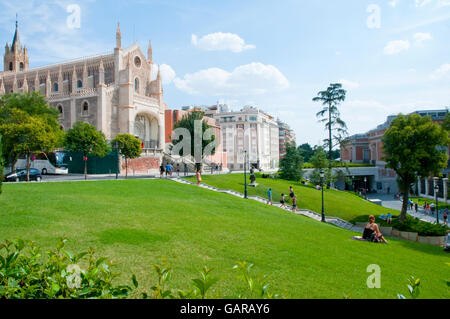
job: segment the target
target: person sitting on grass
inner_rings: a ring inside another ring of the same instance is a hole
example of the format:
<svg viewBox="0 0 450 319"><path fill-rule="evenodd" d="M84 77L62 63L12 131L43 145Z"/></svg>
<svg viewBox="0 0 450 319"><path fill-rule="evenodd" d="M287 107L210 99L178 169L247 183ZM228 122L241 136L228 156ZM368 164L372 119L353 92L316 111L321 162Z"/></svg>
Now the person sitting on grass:
<svg viewBox="0 0 450 319"><path fill-rule="evenodd" d="M392 224L392 217L391 213L388 213L386 217L387 217L386 220L387 224Z"/></svg>
<svg viewBox="0 0 450 319"><path fill-rule="evenodd" d="M386 243L387 245L387 242L381 233L379 227L375 222L375 218L372 214L369 218L369 223L365 226L363 234L363 239L376 243Z"/></svg>

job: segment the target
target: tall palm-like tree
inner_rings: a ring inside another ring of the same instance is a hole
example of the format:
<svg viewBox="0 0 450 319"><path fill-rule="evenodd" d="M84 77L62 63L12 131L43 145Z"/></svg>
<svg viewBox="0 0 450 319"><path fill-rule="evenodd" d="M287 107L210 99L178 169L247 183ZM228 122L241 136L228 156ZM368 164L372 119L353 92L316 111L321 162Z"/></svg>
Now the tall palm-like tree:
<svg viewBox="0 0 450 319"><path fill-rule="evenodd" d="M324 140L329 149L329 154L330 168L333 158L332 153L333 147L343 142L344 138L347 134L347 127L345 122L340 117L338 106L341 102L345 101L347 92L342 88L342 84L337 83L335 84L330 84L326 91L322 91L312 100L315 102L321 102L324 107L316 116L318 117L320 122L325 123L325 127L328 131L329 135L328 139ZM333 144L334 139L338 143Z"/></svg>

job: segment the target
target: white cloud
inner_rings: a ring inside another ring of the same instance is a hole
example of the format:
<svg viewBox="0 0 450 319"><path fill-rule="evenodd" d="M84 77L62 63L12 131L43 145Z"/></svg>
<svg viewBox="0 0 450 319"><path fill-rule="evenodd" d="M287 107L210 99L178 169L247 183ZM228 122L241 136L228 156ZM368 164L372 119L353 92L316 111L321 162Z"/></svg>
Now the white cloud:
<svg viewBox="0 0 450 319"><path fill-rule="evenodd" d="M415 6L418 7L422 7L427 5L433 1L431 0L415 0Z"/></svg>
<svg viewBox="0 0 450 319"><path fill-rule="evenodd" d="M437 8L445 7L450 6L450 1L448 0L439 0L437 4Z"/></svg>
<svg viewBox="0 0 450 319"><path fill-rule="evenodd" d="M200 38L194 34L191 37L191 43L196 47L203 50L210 51L231 51L237 53L247 50L257 48L253 45L249 45L244 42L246 41L236 34L219 32L206 35Z"/></svg>
<svg viewBox="0 0 450 319"><path fill-rule="evenodd" d="M341 83L345 89L350 90L352 90L357 88L361 85L359 83L344 79L342 79L337 82L340 83Z"/></svg>
<svg viewBox="0 0 450 319"><path fill-rule="evenodd" d="M429 33L423 33L419 32L419 33L414 34L415 44L418 45L419 45L428 40L431 40L432 38L431 34Z"/></svg>
<svg viewBox="0 0 450 319"><path fill-rule="evenodd" d="M396 7L399 1L400 0L393 0L388 3L391 7Z"/></svg>
<svg viewBox="0 0 450 319"><path fill-rule="evenodd" d="M436 70L430 74L430 78L433 80L438 80L442 78L450 78L450 64L444 64L441 66Z"/></svg>
<svg viewBox="0 0 450 319"><path fill-rule="evenodd" d="M240 66L229 72L219 68L211 68L199 71L195 73L185 75L183 79L175 78L174 83L178 89L189 94L198 94L214 96L240 96L264 94L264 93L281 91L290 87L290 83L282 73L275 67L271 65L265 65L261 63L251 63L251 64Z"/></svg>
<svg viewBox="0 0 450 319"><path fill-rule="evenodd" d="M384 50L384 54L389 55L394 55L399 53L403 51L407 51L410 47L410 42L406 40L397 40L395 41L391 41L385 46Z"/></svg>
<svg viewBox="0 0 450 319"><path fill-rule="evenodd" d="M163 84L166 85L170 84L176 77L176 73L171 66L166 64L162 64L160 67L161 75Z"/></svg>

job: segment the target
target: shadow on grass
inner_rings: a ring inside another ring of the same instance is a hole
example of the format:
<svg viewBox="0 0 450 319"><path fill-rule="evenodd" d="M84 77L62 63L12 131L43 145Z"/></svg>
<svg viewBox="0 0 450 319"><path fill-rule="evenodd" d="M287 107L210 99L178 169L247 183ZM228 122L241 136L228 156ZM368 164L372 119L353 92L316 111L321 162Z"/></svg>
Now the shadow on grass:
<svg viewBox="0 0 450 319"><path fill-rule="evenodd" d="M112 229L101 232L96 233L101 243L108 245L109 244L114 244L118 243L123 244L136 245L156 243L166 242L170 241L168 237L150 233L145 231L133 229Z"/></svg>

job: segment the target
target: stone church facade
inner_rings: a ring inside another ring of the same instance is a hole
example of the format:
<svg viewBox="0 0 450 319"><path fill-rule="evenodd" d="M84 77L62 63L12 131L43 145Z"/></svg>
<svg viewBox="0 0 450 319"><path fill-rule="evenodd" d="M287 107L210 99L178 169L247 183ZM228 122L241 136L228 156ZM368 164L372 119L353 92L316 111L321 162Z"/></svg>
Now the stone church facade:
<svg viewBox="0 0 450 319"><path fill-rule="evenodd" d="M150 170L157 169L162 158L165 147L165 122L164 117L167 106L164 102L161 72L156 69L152 56L152 47L150 42L146 56L137 43L127 48L122 48L121 41L122 37L119 24L116 33L116 46L113 52L109 54L80 59L53 65L30 69L27 48L21 46L17 22L12 45L6 45L4 59L4 71L0 73L0 95L7 93L20 93L36 91L45 96L50 106L56 108L60 114L59 120L61 129L68 130L78 121L89 123L105 134L107 140L112 140L118 133L130 133L140 138L143 144L145 158L135 161L140 173L146 173Z"/></svg>

